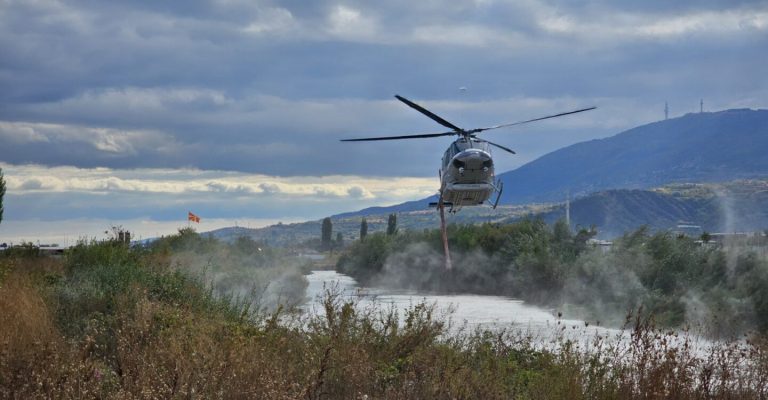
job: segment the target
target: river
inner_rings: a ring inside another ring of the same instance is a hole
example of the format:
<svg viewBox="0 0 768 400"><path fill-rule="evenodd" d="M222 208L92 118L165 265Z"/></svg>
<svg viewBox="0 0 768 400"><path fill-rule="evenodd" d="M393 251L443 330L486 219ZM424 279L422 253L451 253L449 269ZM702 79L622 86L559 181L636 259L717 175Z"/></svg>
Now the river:
<svg viewBox="0 0 768 400"><path fill-rule="evenodd" d="M504 330L514 338L526 339L533 347L557 351L570 340L580 350L589 353L596 351L609 357L616 357L632 362L643 355L671 355L685 361L687 354L708 365L719 360L716 355L725 356L719 351L729 348L733 351L750 351L751 347L742 339L736 342L737 347L730 346L725 342L714 342L697 335L686 332L659 333L649 349L634 345L630 331L587 325L583 320L558 318L553 311L528 304L518 299L496 296L465 294L440 294L362 287L351 277L332 271L314 271L307 276L309 284L307 288L308 301L303 307L307 312L323 314L320 300L327 289L338 291L344 296L355 300L359 307L394 307L402 318L404 310L421 303L432 304L450 320L449 333L467 332L476 329L495 331ZM738 370L748 377L753 368L750 360L742 360L733 363L728 380L738 380ZM637 355L632 350L641 350Z"/></svg>
<svg viewBox="0 0 768 400"><path fill-rule="evenodd" d="M434 304L438 311L449 319L452 330L473 330L477 328L496 331L502 329L540 340L545 339L563 338L576 339L582 342L590 340L598 335L602 337L625 337L626 332L587 324L583 320L558 318L555 312L525 303L521 300L499 296L464 294L438 294L375 288L360 287L353 278L333 271L314 271L307 277L309 284L307 291L309 300L304 309L320 313L319 300L327 288L338 290L345 296L354 297L360 306L378 305L384 307L393 307L400 312L418 303Z"/></svg>

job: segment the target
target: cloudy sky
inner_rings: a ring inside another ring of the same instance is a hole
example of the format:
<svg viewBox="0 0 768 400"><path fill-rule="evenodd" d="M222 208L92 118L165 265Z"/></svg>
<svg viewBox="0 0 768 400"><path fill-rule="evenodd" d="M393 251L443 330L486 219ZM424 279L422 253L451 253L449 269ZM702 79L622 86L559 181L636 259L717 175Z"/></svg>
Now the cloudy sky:
<svg viewBox="0 0 768 400"><path fill-rule="evenodd" d="M664 101L668 101L671 116L697 111L702 97L707 111L738 107L768 108L768 1L510 1L279 1L233 0L190 1L0 0L0 164L7 182L4 219L0 226L0 241L66 240L95 234L119 223L145 237L173 232L192 210L203 218L200 231L234 225L253 226L318 218L334 213L416 199L436 192L438 161L450 138L404 142L340 143L339 138L437 132L445 129L393 99L394 93L409 97L458 125L469 128L519 120L595 105L597 111L491 133L486 137L518 150L518 156L497 155L499 171L510 170L564 145L605 136L663 118Z"/></svg>

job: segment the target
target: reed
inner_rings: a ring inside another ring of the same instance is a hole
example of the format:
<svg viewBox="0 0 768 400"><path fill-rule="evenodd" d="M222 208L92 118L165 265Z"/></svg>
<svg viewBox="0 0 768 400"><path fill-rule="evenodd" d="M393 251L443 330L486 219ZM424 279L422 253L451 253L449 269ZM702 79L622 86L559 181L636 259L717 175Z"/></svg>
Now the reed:
<svg viewBox="0 0 768 400"><path fill-rule="evenodd" d="M269 314L238 306L212 294L202 281L188 277L145 250L107 248L110 244L90 243L74 250L65 261L26 257L1 260L0 285L0 398L123 398L416 399L470 398L571 399L666 398L759 399L768 396L768 346L764 338L719 343L705 352L696 351L682 332L660 330L642 312L627 322L630 341L621 343L597 337L587 347L564 338L545 343L510 332L472 331L452 334L445 317L429 304L415 304L401 314L389 307L364 307L332 291L322 298L322 313L302 314L281 308Z"/></svg>

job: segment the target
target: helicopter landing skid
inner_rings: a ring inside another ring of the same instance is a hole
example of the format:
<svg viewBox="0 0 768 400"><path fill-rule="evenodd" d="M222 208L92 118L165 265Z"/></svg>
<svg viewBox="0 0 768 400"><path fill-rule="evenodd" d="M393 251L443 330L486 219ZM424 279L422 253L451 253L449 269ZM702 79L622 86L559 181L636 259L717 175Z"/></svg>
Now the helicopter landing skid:
<svg viewBox="0 0 768 400"><path fill-rule="evenodd" d="M503 190L503 181L499 180L498 180L494 186L493 186L496 192L498 193L494 203L493 204L493 209L497 209L496 208L500 200Z"/></svg>

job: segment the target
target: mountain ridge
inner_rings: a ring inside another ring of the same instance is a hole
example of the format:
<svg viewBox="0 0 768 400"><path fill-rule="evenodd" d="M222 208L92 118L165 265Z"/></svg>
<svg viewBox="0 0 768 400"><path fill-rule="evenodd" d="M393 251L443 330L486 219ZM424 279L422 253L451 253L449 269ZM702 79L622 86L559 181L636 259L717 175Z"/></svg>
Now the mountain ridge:
<svg viewBox="0 0 768 400"><path fill-rule="evenodd" d="M653 231L676 230L679 224L696 225L699 233L716 232L764 231L768 226L768 179L758 180L740 180L721 183L677 183L651 189L611 189L576 198L570 204L571 225L574 229L593 227L597 228L599 238L610 239L645 225ZM509 223L525 218L542 218L545 222L552 223L565 217L565 203L537 203L520 206L500 206L495 210L485 207L472 207L447 216L449 223L468 224L491 222L496 223ZM299 223L281 224L255 229L239 227L225 228L206 233L223 240L233 240L240 236L248 236L256 240L279 246L297 246L319 240L321 219ZM398 212L398 228L405 230L435 229L439 224L438 214L433 210L419 210ZM332 217L334 233L341 232L345 241L357 240L362 215ZM386 231L387 213L366 216L370 233Z"/></svg>
<svg viewBox="0 0 768 400"><path fill-rule="evenodd" d="M561 199L567 190L577 194L585 194L607 189L630 188L649 188L675 182L717 182L768 176L768 159L764 155L768 149L768 110L731 109L722 111L687 114L680 117L639 126L610 137L582 142L554 151L516 169L498 176L506 184L501 203L510 204Z"/></svg>
<svg viewBox="0 0 768 400"><path fill-rule="evenodd" d="M652 231L667 230L676 230L679 225L693 225L700 232L733 233L747 231L764 231L768 226L768 180L740 180L721 183L697 183L671 184L650 190L638 189L616 189L598 192L575 200L570 204L570 213L571 225L575 227L597 226L600 238L611 238L617 236L646 224ZM541 218L550 223L565 217L565 205L559 205L551 210L540 214Z"/></svg>
<svg viewBox="0 0 768 400"><path fill-rule="evenodd" d="M653 122L629 129L609 137L581 142L550 152L518 168L498 175L505 188L499 204L507 205L562 201L568 191L577 197L608 189L646 189L677 182L721 182L743 179L768 177L768 147L768 110L740 108L713 112L691 113L675 118ZM384 213L414 211L426 209L428 203L436 201L437 194L423 199L410 201L387 207L374 207L333 215L339 217L373 215ZM694 154L691 148L700 150Z"/></svg>
<svg viewBox="0 0 768 400"><path fill-rule="evenodd" d="M742 183L718 183L768 178L768 110L731 109L714 112L694 113L675 118L642 125L606 138L580 142L546 154L516 169L499 175L505 186L500 208L492 214L477 207L466 208L449 220L455 223L512 220L527 215L538 214L550 221L564 215L561 203L569 192L574 198L571 211L572 219L576 224L602 226L604 235L619 234L645 223L659 229L667 229L681 220L694 220L706 230L715 231L737 226L761 229L768 225L768 216L759 211L768 207L768 188L747 184L748 190L739 189ZM402 225L408 229L435 226L435 214L427 206L436 196L385 207L372 207L330 216L335 221L344 221L341 231L352 240L360 217L368 217L371 231L378 229L382 216L393 212L403 214ZM309 221L302 224L281 225L268 228L255 235L262 239L283 241L306 240L319 232L319 221ZM722 199L730 198L746 212L747 217L732 218L726 221ZM739 193L733 196L727 193L733 190ZM680 188L696 188L694 192Z"/></svg>

